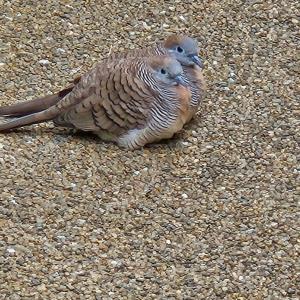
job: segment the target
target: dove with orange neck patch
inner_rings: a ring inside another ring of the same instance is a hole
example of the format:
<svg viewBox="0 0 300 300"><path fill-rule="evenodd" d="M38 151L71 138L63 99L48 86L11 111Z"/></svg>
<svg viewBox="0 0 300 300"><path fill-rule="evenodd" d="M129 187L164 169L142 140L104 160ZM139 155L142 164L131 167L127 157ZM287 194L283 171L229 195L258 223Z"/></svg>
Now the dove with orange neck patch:
<svg viewBox="0 0 300 300"><path fill-rule="evenodd" d="M170 138L183 127L189 117L189 109L191 101L191 95L190 88L184 83L182 66L177 60L168 56L153 56L145 58L132 58L113 60L97 64L93 69L84 75L71 91L55 104L42 111L21 117L0 125L0 132L6 131L28 125L49 121L53 121L56 126L72 127L79 130L93 132L104 140L116 142L119 146L131 149L137 149L147 144Z"/></svg>
<svg viewBox="0 0 300 300"><path fill-rule="evenodd" d="M129 58L134 58L161 55L167 55L174 58L182 65L183 71L183 80L190 88L192 94L189 109L189 120L195 115L205 94L206 88L206 84L202 72L203 64L202 60L198 57L199 49L198 44L196 40L185 35L175 34L169 36L163 41L141 49L135 49L130 51L124 52L113 53L101 62L104 63L110 63L108 62ZM74 89L76 85L80 82L82 76L78 76L71 84L57 93L29 101L18 103L13 105L0 107L0 116L23 116L44 110L55 104Z"/></svg>

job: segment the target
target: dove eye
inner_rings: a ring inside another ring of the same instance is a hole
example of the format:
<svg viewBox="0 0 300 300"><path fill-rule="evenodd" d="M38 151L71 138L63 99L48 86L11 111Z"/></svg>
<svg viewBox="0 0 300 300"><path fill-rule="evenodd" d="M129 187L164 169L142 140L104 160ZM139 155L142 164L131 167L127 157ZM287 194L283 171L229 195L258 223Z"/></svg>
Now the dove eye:
<svg viewBox="0 0 300 300"><path fill-rule="evenodd" d="M179 45L177 48L177 51L180 53L184 52L183 51L183 47L182 49Z"/></svg>
<svg viewBox="0 0 300 300"><path fill-rule="evenodd" d="M160 70L161 74L166 74L166 70L164 69L162 69Z"/></svg>

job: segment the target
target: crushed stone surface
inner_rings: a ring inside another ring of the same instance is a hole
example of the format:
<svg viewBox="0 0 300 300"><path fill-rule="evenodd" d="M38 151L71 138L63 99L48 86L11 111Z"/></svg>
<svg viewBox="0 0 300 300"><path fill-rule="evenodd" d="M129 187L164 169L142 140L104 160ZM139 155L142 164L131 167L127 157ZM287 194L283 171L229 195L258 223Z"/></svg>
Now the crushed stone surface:
<svg viewBox="0 0 300 300"><path fill-rule="evenodd" d="M0 136L0 299L241 299L299 299L299 95L299 61L296 56L299 49L299 1L242 0L156 1L60 1L0 0L0 101L2 105L31 99L58 90L109 53L148 45L170 33L184 32L198 39L205 64L204 72L208 87L207 94L195 119L171 140L133 151L127 151L102 141L93 136L56 128L51 123L31 126Z"/></svg>

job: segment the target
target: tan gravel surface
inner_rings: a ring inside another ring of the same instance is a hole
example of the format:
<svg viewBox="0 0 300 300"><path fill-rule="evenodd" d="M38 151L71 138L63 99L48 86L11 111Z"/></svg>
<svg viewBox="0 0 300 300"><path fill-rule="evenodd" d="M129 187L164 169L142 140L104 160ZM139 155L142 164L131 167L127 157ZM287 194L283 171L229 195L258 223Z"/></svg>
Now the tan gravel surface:
<svg viewBox="0 0 300 300"><path fill-rule="evenodd" d="M75 134L66 129L57 129L51 124L31 126L0 137L0 299L295 299L299 299L299 202L299 166L296 159L299 154L299 120L296 93L299 88L299 65L296 54L299 49L299 6L298 1L223 0L146 2L135 1L58 1L0 0L0 100L2 105L30 99L59 89L107 54L111 48L116 51L146 45L172 32L185 32L197 38L201 44L201 54L205 61L205 74L208 84L208 93L195 120L172 140L132 152L119 149L116 145L104 143L92 135Z"/></svg>

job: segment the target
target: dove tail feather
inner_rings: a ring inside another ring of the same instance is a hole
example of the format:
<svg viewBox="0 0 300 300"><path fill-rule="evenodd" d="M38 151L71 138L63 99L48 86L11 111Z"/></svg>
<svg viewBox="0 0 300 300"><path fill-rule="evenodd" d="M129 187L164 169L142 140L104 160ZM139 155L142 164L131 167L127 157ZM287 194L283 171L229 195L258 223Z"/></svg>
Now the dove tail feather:
<svg viewBox="0 0 300 300"><path fill-rule="evenodd" d="M10 130L28 125L36 124L52 120L53 119L59 114L59 112L56 107L57 106L53 106L46 110L28 115L23 116L7 122L0 123L0 132L5 132Z"/></svg>
<svg viewBox="0 0 300 300"><path fill-rule="evenodd" d="M11 117L20 117L30 115L34 113L40 112L56 104L64 97L69 93L71 92L74 86L70 86L57 93L39 98L33 100L15 104L6 106L0 107L0 116Z"/></svg>

